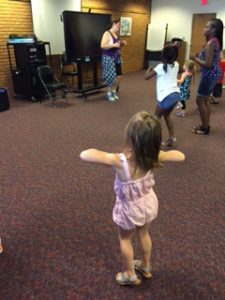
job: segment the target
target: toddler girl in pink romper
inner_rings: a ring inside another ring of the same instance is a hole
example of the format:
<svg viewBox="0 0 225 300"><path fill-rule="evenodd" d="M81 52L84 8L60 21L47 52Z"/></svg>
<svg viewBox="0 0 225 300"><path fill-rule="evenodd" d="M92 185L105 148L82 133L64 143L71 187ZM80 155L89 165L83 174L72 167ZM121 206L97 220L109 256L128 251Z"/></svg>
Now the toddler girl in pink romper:
<svg viewBox="0 0 225 300"><path fill-rule="evenodd" d="M136 114L131 118L127 125L125 132L125 148L122 154L109 153L93 149L84 150L80 155L81 159L91 162L104 164L114 167L116 174L114 189L116 196L116 202L113 211L113 219L118 227L121 254L124 266L124 270L116 275L116 280L119 285L139 285L141 282L135 271L137 271L145 278L151 278L150 268L151 246L151 238L148 231L150 222L156 218L158 210L158 200L153 188L155 182L152 171L159 163L159 161L180 161L184 160L184 154L175 150L165 152L160 150L161 142L161 127L157 118L147 112L143 111ZM142 252L141 260L134 260L134 253L132 245L132 239L135 232L137 234Z"/></svg>

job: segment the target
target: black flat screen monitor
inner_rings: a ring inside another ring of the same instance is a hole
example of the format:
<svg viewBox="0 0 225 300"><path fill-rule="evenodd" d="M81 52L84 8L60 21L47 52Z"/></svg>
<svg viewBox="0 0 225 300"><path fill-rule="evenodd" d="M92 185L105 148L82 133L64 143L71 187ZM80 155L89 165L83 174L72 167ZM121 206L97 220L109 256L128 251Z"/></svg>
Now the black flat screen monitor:
<svg viewBox="0 0 225 300"><path fill-rule="evenodd" d="M105 31L108 30L111 20L111 15L107 14L98 14L86 13L70 11L63 11L62 15L63 19L64 27L64 36L66 56L66 61L74 61L79 58L83 58L88 57L92 58L101 56L102 51L100 45L102 36Z"/></svg>

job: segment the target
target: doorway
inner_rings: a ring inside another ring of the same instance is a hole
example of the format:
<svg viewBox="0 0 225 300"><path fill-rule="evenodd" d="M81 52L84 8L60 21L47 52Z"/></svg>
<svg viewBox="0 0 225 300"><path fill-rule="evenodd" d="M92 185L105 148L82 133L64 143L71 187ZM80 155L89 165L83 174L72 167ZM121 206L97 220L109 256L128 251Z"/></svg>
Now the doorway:
<svg viewBox="0 0 225 300"><path fill-rule="evenodd" d="M193 53L199 53L205 43L205 38L203 33L206 23L212 19L212 18L216 18L216 13L212 13L208 14L193 14L192 25L192 31L190 48L190 52Z"/></svg>

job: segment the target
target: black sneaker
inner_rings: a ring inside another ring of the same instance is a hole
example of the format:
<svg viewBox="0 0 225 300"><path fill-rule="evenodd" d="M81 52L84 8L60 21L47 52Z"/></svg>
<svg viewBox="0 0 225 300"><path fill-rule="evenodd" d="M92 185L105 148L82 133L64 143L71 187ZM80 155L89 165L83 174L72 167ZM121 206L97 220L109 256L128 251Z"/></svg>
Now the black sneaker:
<svg viewBox="0 0 225 300"><path fill-rule="evenodd" d="M208 135L210 131L210 126L206 127L200 126L197 127L192 130L193 133L198 134Z"/></svg>

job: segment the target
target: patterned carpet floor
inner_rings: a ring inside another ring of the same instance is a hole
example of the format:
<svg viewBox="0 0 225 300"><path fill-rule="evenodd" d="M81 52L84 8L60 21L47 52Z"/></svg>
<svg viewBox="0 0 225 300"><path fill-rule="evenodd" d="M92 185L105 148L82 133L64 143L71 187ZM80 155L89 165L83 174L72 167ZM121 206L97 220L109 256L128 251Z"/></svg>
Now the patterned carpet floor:
<svg viewBox="0 0 225 300"><path fill-rule="evenodd" d="M49 300L111 299L126 300L141 299L164 300L225 300L225 171L225 100L216 105L212 105L211 132L210 136L196 136L191 131L192 127L200 123L195 103L197 79L194 85L185 118L177 118L174 114L174 122L179 149L185 153L187 160L183 163L166 163L163 169L155 171L156 184L155 189L159 199L160 206L158 218L152 223L151 232L153 243L152 263L153 267L153 278L134 288L119 287L115 282L115 274L121 270L121 265L116 227L113 223L111 214L115 199L113 192L114 171L104 166L86 164L80 160L79 153L84 149L91 147L118 153L123 147L123 129L129 118L136 112L142 110L154 111L155 101L155 81L144 82L143 77L144 71L125 75L120 90L120 99L114 103L106 102L103 91L89 96L87 102L73 93L69 95L69 103L65 104L63 100L57 100L56 107L50 107L48 100L41 104L11 99L11 110L0 113L0 213L0 232L4 245L4 252L0 257L0 300L28 300L32 299ZM162 122L164 139L168 138L164 123ZM134 246L138 258L140 251L135 241Z"/></svg>

